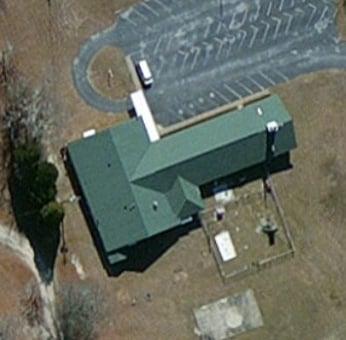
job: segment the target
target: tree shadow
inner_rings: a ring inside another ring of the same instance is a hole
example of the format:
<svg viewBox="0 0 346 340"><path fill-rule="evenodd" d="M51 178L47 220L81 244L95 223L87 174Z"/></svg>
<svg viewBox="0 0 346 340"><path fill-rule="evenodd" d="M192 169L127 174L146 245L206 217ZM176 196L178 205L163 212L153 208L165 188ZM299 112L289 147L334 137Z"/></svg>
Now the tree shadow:
<svg viewBox="0 0 346 340"><path fill-rule="evenodd" d="M48 227L43 224L40 213L31 203L26 192L18 185L13 175L9 178L9 186L12 206L16 221L18 230L26 236L32 246L34 253L34 260L42 280L48 284L52 281L54 272L54 267L60 240L60 227Z"/></svg>

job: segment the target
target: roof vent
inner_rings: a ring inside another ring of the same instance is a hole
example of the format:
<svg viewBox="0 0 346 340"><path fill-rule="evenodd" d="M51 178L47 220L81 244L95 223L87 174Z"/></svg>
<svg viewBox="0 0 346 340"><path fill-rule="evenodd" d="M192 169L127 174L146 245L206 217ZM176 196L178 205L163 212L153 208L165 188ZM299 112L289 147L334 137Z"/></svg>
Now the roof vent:
<svg viewBox="0 0 346 340"><path fill-rule="evenodd" d="M261 116L263 115L263 111L261 107L258 107L257 109L257 113L260 117Z"/></svg>
<svg viewBox="0 0 346 340"><path fill-rule="evenodd" d="M275 121L271 121L267 123L266 127L268 132L270 133L274 133L278 132L279 128L280 128L279 124Z"/></svg>
<svg viewBox="0 0 346 340"><path fill-rule="evenodd" d="M152 207L154 208L152 209L156 211L158 208L158 202L157 201L153 201Z"/></svg>

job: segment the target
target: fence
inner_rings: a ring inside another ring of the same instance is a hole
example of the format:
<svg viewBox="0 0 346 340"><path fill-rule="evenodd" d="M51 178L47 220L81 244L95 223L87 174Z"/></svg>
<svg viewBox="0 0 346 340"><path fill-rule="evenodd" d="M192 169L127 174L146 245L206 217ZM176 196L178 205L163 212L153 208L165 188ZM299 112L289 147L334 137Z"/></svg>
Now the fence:
<svg viewBox="0 0 346 340"><path fill-rule="evenodd" d="M209 213L215 209L209 209L204 211L201 216L202 226L208 241L210 249L215 259L219 273L225 284L231 280L241 279L265 269L281 263L294 256L296 250L293 239L291 234L289 225L285 217L284 211L271 178L267 182L270 188L270 195L273 200L278 216L280 217L281 223L288 246L288 250L284 252L265 258L261 258L251 263L242 266L228 273L225 269L214 239L213 234L209 226L209 223L206 217L208 213ZM243 197L247 199L250 195L259 194L259 193L254 192Z"/></svg>

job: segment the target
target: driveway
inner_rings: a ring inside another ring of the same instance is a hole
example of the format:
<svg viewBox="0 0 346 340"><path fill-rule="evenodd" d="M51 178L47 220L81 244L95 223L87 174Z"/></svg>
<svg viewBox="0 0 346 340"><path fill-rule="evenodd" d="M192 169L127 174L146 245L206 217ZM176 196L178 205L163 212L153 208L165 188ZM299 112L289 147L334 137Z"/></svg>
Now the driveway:
<svg viewBox="0 0 346 340"><path fill-rule="evenodd" d="M121 14L113 27L90 38L81 49L73 65L73 73L76 87L86 102L101 111L114 112L125 111L128 100L114 101L103 97L95 92L90 83L87 74L88 67L96 53L105 46L118 46L135 61L144 58L149 62L154 78L154 85L146 93L157 123L167 126L289 80L299 75L327 68L346 68L346 44L341 43L336 26L337 0L176 0L148 0L130 8Z"/></svg>

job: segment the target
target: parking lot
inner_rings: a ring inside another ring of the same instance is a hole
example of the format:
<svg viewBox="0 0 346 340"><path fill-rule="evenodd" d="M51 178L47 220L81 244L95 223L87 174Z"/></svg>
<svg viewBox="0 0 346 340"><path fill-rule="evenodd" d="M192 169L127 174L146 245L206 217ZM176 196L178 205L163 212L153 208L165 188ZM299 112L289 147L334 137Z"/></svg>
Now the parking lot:
<svg viewBox="0 0 346 340"><path fill-rule="evenodd" d="M327 68L344 68L346 64L346 46L340 43L336 26L337 0L315 0L186 0L182 1L156 0L148 0L140 3L121 13L113 27L92 37L81 49L73 68L75 84L81 96L91 105L102 111L113 112L124 110L126 103L125 99L117 102L104 98L93 89L87 77L88 66L94 55L105 46L118 46L136 62L143 58L148 61L155 79L154 84L147 92L148 100L158 124L167 126L289 80L301 74Z"/></svg>

